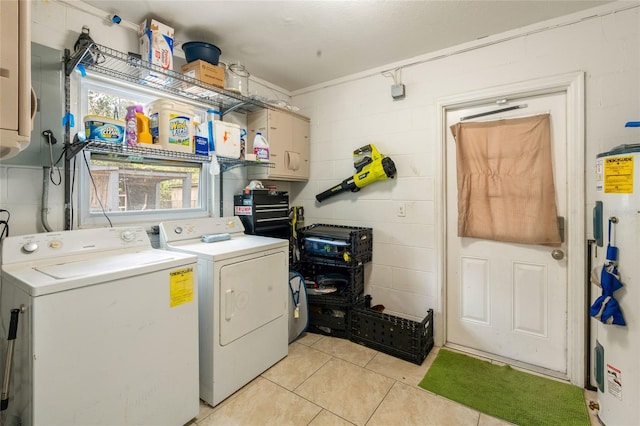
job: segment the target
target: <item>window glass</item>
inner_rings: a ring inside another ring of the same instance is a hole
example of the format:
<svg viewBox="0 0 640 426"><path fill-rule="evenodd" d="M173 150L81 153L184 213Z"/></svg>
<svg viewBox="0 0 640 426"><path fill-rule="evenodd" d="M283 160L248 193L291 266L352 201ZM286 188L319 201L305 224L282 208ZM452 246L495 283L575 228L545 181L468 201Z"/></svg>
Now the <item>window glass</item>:
<svg viewBox="0 0 640 426"><path fill-rule="evenodd" d="M142 104L135 100L109 93L93 88L89 88L87 91L87 106L89 115L98 115L121 120L125 119L127 107Z"/></svg>
<svg viewBox="0 0 640 426"><path fill-rule="evenodd" d="M115 212L128 212L157 210L192 209L201 207L201 201L199 191L199 184L201 168L199 164L179 163L155 164L151 162L139 163L133 163L94 154L90 160L90 178L89 199L90 213Z"/></svg>

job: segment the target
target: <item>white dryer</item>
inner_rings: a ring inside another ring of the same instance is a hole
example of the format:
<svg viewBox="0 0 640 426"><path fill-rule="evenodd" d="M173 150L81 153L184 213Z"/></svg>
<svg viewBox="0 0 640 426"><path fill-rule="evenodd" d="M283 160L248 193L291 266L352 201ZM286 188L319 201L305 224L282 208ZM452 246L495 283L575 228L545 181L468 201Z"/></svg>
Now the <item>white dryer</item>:
<svg viewBox="0 0 640 426"><path fill-rule="evenodd" d="M164 222L160 224L160 246L169 250L195 254L198 258L199 316L200 346L200 398L214 407L288 354L288 240L244 234L244 227L238 216L230 217ZM203 242L203 235L209 235L214 242Z"/></svg>
<svg viewBox="0 0 640 426"><path fill-rule="evenodd" d="M6 410L1 413L6 424L39 425L184 425L199 414L198 375L197 262L195 256L153 249L143 227L128 227L67 231L8 237L3 241L0 312L0 359L3 367L12 342L14 352ZM18 316L16 339L9 339L10 315L16 309L23 310Z"/></svg>

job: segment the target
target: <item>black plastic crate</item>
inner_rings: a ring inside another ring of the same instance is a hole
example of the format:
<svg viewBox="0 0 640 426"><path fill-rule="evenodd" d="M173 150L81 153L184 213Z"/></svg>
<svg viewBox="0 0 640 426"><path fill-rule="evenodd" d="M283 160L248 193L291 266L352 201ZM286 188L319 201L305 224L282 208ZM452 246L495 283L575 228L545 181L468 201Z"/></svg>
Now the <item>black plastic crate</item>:
<svg viewBox="0 0 640 426"><path fill-rule="evenodd" d="M315 224L298 230L298 237L300 253L303 260L308 260L311 258L320 258L331 259L340 263L349 265L370 262L372 259L372 228L344 226L342 225Z"/></svg>
<svg viewBox="0 0 640 426"><path fill-rule="evenodd" d="M322 326L318 326L310 323L306 331L311 333L324 335L326 336L330 336L338 338L349 339L349 335L347 330L342 330L332 329Z"/></svg>
<svg viewBox="0 0 640 426"><path fill-rule="evenodd" d="M308 304L327 305L338 307L352 307L359 301L363 301L364 285L364 266L344 267L308 262L301 262L299 271L309 286L312 281L317 283L324 278L330 279L333 277L337 278L341 281L344 280L343 284L335 285L336 290L335 292L320 294L312 294L311 288L307 290Z"/></svg>
<svg viewBox="0 0 640 426"><path fill-rule="evenodd" d="M308 305L309 319L309 325L312 325L319 329L323 334L336 335L336 333L341 335L336 337L348 337L348 333L350 332L350 308L342 308L332 307L325 305Z"/></svg>
<svg viewBox="0 0 640 426"><path fill-rule="evenodd" d="M353 308L350 314L351 327L350 340L354 342L405 360L421 365L434 344L433 331L433 310L429 309L426 317L420 322L414 321L375 311L368 308Z"/></svg>

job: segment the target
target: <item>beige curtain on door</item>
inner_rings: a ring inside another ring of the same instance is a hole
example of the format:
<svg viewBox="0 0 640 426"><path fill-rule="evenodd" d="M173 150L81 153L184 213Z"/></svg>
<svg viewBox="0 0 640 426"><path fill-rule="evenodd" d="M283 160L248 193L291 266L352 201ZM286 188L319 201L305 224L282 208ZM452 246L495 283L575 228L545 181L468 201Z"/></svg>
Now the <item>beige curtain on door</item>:
<svg viewBox="0 0 640 426"><path fill-rule="evenodd" d="M550 127L550 114L544 114L528 117L482 122L457 123L450 128L456 141L458 204L458 236L517 243L556 246L560 245L551 154Z"/></svg>

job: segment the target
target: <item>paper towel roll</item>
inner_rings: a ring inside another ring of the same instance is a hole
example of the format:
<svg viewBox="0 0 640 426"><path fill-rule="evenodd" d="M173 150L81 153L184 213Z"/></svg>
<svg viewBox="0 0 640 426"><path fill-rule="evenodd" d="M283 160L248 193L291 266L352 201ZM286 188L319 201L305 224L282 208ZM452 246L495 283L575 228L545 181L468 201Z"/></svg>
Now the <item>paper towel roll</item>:
<svg viewBox="0 0 640 426"><path fill-rule="evenodd" d="M287 166L289 170L291 170L295 171L299 169L300 165L300 154L296 152L286 151L287 157Z"/></svg>

